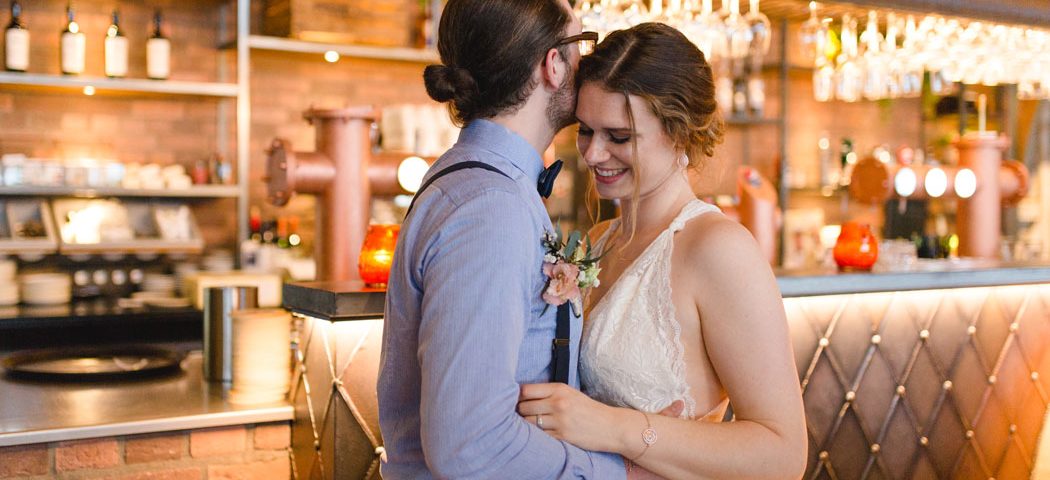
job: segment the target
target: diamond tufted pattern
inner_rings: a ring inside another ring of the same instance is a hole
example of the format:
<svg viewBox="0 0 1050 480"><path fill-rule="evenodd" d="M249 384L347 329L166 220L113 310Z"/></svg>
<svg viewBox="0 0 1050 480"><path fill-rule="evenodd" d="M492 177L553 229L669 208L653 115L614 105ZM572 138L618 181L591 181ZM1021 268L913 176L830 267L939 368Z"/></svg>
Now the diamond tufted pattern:
<svg viewBox="0 0 1050 480"><path fill-rule="evenodd" d="M810 456L806 479L941 479L1030 478L1048 400L1046 384L1050 359L1046 351L1050 335L1050 284L788 298L785 302L802 386L810 440Z"/></svg>

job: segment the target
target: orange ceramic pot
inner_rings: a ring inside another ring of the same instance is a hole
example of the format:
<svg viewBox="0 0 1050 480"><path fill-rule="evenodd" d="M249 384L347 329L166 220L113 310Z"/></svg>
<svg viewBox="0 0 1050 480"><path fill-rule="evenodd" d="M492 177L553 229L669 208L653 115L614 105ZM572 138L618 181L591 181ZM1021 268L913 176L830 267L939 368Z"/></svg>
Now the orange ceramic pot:
<svg viewBox="0 0 1050 480"><path fill-rule="evenodd" d="M364 283L371 287L385 287L388 280L394 254L395 247L400 225L393 224L385 225L370 225L365 238L359 258L359 274Z"/></svg>
<svg viewBox="0 0 1050 480"><path fill-rule="evenodd" d="M878 242L869 225L852 222L847 222L842 225L841 231L833 251L834 260L841 270L856 270L867 271L871 269L878 257Z"/></svg>

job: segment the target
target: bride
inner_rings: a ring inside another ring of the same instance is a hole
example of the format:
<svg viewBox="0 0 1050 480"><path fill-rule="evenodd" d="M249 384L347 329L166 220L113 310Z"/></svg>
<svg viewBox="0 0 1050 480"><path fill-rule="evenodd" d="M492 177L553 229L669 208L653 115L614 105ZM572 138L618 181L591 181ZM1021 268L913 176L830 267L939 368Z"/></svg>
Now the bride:
<svg viewBox="0 0 1050 480"><path fill-rule="evenodd" d="M580 374L586 396L562 384L523 385L518 412L550 434L586 449L621 453L630 471L635 464L659 476L670 478L798 478L805 469L807 442L802 402L782 301L772 272L749 232L694 195L685 172L710 155L724 132L714 101L712 73L701 52L678 31L663 24L649 23L612 33L581 61L577 77L578 148L595 181L599 196L621 201L622 217L596 225L589 233L603 253L601 284L589 293L580 357ZM735 421L720 423L731 400Z"/></svg>

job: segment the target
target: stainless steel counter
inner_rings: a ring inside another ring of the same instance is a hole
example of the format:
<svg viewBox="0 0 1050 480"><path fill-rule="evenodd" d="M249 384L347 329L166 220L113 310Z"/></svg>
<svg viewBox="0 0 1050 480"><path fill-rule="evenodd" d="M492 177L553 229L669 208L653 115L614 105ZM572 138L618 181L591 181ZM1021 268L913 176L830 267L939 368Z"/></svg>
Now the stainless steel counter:
<svg viewBox="0 0 1050 480"><path fill-rule="evenodd" d="M777 280L783 297L794 297L873 292L924 290L1045 283L1050 283L1050 263L1005 263L996 261L966 260L953 260L921 261L905 270L846 273L831 270L801 271L777 271Z"/></svg>
<svg viewBox="0 0 1050 480"><path fill-rule="evenodd" d="M89 383L49 383L15 380L0 376L0 447L5 446L57 441L279 421L290 421L293 417L293 408L287 403L253 406L232 405L224 399L224 389L219 385L202 381L201 352L191 352L182 363L182 373L153 379L123 382Z"/></svg>

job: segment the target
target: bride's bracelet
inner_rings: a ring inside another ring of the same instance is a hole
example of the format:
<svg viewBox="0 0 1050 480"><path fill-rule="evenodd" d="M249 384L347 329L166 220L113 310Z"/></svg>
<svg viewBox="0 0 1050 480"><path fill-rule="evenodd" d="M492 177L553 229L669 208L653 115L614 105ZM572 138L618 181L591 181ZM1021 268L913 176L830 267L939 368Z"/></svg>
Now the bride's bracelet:
<svg viewBox="0 0 1050 480"><path fill-rule="evenodd" d="M642 431L641 436L644 446L642 452L637 455L633 459L629 459L628 468L630 470L634 463L644 455L652 445L656 443L658 437L656 430L652 428L648 415L644 412L640 412L646 420L646 428Z"/></svg>

